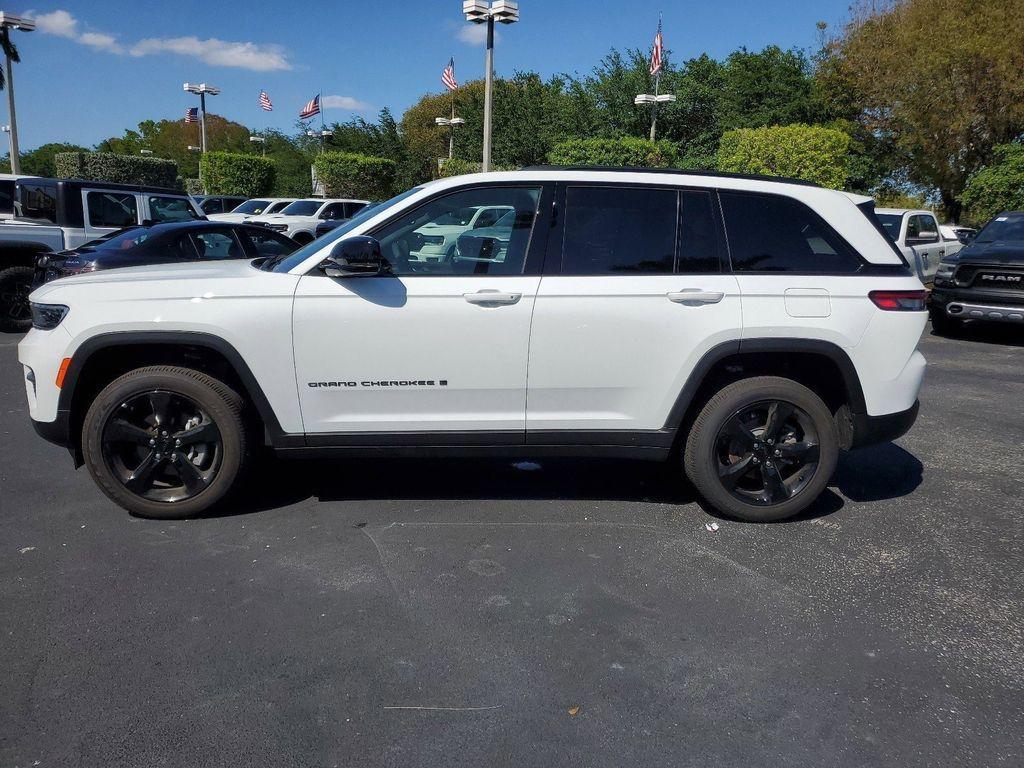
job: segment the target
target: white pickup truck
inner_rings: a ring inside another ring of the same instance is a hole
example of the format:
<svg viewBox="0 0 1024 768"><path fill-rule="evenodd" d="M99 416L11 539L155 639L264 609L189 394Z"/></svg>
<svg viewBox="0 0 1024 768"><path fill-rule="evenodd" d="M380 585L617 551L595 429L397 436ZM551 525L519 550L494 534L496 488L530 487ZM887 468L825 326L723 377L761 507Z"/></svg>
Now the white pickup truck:
<svg viewBox="0 0 1024 768"><path fill-rule="evenodd" d="M933 213L925 210L878 208L875 212L876 217L886 232L902 252L907 261L922 282L928 284L932 283L940 262L943 258L959 251L963 246L962 242L956 238L950 239L945 238Z"/></svg>
<svg viewBox="0 0 1024 768"><path fill-rule="evenodd" d="M186 193L161 188L88 181L22 177L15 181L13 218L0 220L0 330L9 331L27 330L31 323L28 300L35 263L41 254L60 252L106 236L122 228L140 224L205 218Z"/></svg>

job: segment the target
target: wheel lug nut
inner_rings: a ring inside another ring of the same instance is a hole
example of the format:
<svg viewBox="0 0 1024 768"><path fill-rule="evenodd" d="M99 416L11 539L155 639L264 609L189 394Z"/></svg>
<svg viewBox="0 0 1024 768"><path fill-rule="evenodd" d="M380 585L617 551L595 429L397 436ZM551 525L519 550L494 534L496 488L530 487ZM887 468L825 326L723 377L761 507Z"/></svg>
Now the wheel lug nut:
<svg viewBox="0 0 1024 768"><path fill-rule="evenodd" d="M156 453L155 458L158 460L162 459L162 454L160 453Z"/></svg>
<svg viewBox="0 0 1024 768"><path fill-rule="evenodd" d="M163 437L167 437L168 436L168 432L166 431L164 431L161 433Z"/></svg>
<svg viewBox="0 0 1024 768"><path fill-rule="evenodd" d="M774 454L776 457L780 457L781 456L781 452L780 450L776 450L775 449Z"/></svg>
<svg viewBox="0 0 1024 768"><path fill-rule="evenodd" d="M149 441L149 445L151 446L155 446L156 442L155 439L150 439Z"/></svg>
<svg viewBox="0 0 1024 768"><path fill-rule="evenodd" d="M178 447L181 445L181 441L180 439L176 439L175 442L175 446Z"/></svg>

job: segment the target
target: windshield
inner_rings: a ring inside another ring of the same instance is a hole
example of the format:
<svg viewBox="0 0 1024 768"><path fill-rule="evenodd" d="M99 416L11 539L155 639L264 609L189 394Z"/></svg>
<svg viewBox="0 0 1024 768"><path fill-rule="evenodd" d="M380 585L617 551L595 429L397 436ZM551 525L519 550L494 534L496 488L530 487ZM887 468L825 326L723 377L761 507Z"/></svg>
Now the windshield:
<svg viewBox="0 0 1024 768"><path fill-rule="evenodd" d="M260 267L265 270L284 273L289 271L320 250L326 245L341 239L370 219L381 213L419 191L423 187L414 187L382 203L370 205L360 211L350 220L326 234L314 240L283 259L268 261Z"/></svg>
<svg viewBox="0 0 1024 768"><path fill-rule="evenodd" d="M265 208L269 205L269 201L265 200L249 200L232 209L232 212L246 214L257 214L262 213Z"/></svg>
<svg viewBox="0 0 1024 768"><path fill-rule="evenodd" d="M322 200L297 200L284 208L279 212L283 215L310 216L315 214L324 203Z"/></svg>
<svg viewBox="0 0 1024 768"><path fill-rule="evenodd" d="M974 241L983 243L996 241L1013 242L1024 242L1024 213L1012 213L998 216L988 223L976 237Z"/></svg>
<svg viewBox="0 0 1024 768"><path fill-rule="evenodd" d="M891 214L875 213L875 217L882 226L886 233L893 241L897 241L899 237L902 221L902 215L898 214Z"/></svg>

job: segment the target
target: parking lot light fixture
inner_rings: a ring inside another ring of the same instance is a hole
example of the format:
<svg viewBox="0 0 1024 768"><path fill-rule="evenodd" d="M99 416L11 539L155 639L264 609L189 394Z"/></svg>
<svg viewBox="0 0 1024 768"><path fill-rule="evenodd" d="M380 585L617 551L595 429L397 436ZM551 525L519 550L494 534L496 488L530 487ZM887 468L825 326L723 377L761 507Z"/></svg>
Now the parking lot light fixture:
<svg viewBox="0 0 1024 768"><path fill-rule="evenodd" d="M149 149L140 149L140 154L146 156L148 156L153 155L153 151Z"/></svg>
<svg viewBox="0 0 1024 768"><path fill-rule="evenodd" d="M12 58L9 54L10 47L9 38L10 30L15 29L27 32L33 31L37 25L33 19L17 16L4 12L0 12L0 33L5 54L6 86L8 96L9 116L10 160L12 174L21 174L17 128L13 74Z"/></svg>
<svg viewBox="0 0 1024 768"><path fill-rule="evenodd" d="M455 128L460 125L464 125L466 121L462 118L454 117L439 117L435 118L435 124L441 127L448 127L449 131L449 147L448 158L452 160L454 152L454 142Z"/></svg>
<svg viewBox="0 0 1024 768"><path fill-rule="evenodd" d="M249 140L252 143L259 143L262 148L262 154L265 158L266 148L266 138L261 136L250 135Z"/></svg>
<svg viewBox="0 0 1024 768"><path fill-rule="evenodd" d="M187 82L183 84L183 91L199 95L200 99L201 148L204 154L207 150L206 123L206 108L205 99L207 95L212 96L220 95L220 89L205 83L193 84Z"/></svg>
<svg viewBox="0 0 1024 768"><path fill-rule="evenodd" d="M311 129L306 131L306 135L310 137L319 137L320 143L320 151L322 154L325 150L325 140L335 134L332 130L323 129L319 131L315 131Z"/></svg>
<svg viewBox="0 0 1024 768"><path fill-rule="evenodd" d="M652 110L650 134L650 140L654 142L656 134L657 107L661 104L676 102L678 98L672 94L656 94L640 94L635 97L634 104L641 106L651 106Z"/></svg>
<svg viewBox="0 0 1024 768"><path fill-rule="evenodd" d="M196 152L200 152L202 151L202 147L193 145L188 145L187 149L190 151Z"/></svg>
<svg viewBox="0 0 1024 768"><path fill-rule="evenodd" d="M478 24L487 23L485 73L485 96L482 170L487 173L491 168L493 96L493 69L494 23L511 24L519 22L519 12L518 3L511 0L495 0L489 3L485 0L463 0L463 12L467 21Z"/></svg>

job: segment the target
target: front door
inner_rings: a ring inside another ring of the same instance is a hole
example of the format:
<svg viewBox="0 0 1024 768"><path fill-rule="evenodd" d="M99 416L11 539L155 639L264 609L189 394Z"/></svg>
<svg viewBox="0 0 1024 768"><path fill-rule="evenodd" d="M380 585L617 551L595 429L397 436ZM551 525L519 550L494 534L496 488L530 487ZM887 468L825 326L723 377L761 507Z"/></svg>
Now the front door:
<svg viewBox="0 0 1024 768"><path fill-rule="evenodd" d="M122 228L133 226L139 223L139 196L132 192L112 190L84 190L82 194L83 198L85 232L81 242L68 242L66 247L73 248L84 243L110 234Z"/></svg>
<svg viewBox="0 0 1024 768"><path fill-rule="evenodd" d="M717 204L712 191L611 184L607 185L570 185L565 188L561 229L548 251L560 250L561 266L546 270L538 295L531 340L527 422L529 443L630 439L624 434L662 429L676 398L698 360L712 345L739 338L742 321L737 280L724 269L727 262Z"/></svg>
<svg viewBox="0 0 1024 768"><path fill-rule="evenodd" d="M546 238L534 235L550 194L540 185L482 186L444 193L402 213L369 233L378 239L391 273L372 277L329 278L318 269L301 278L296 291L293 317L295 362L304 427L307 434L356 433L474 433L449 437L452 441L493 440L522 443L525 426L527 366L531 322ZM453 251L444 261L424 262L419 259L427 234L441 221L451 236ZM465 216L467 209L499 205L510 207L516 213L487 228L472 228Z"/></svg>

